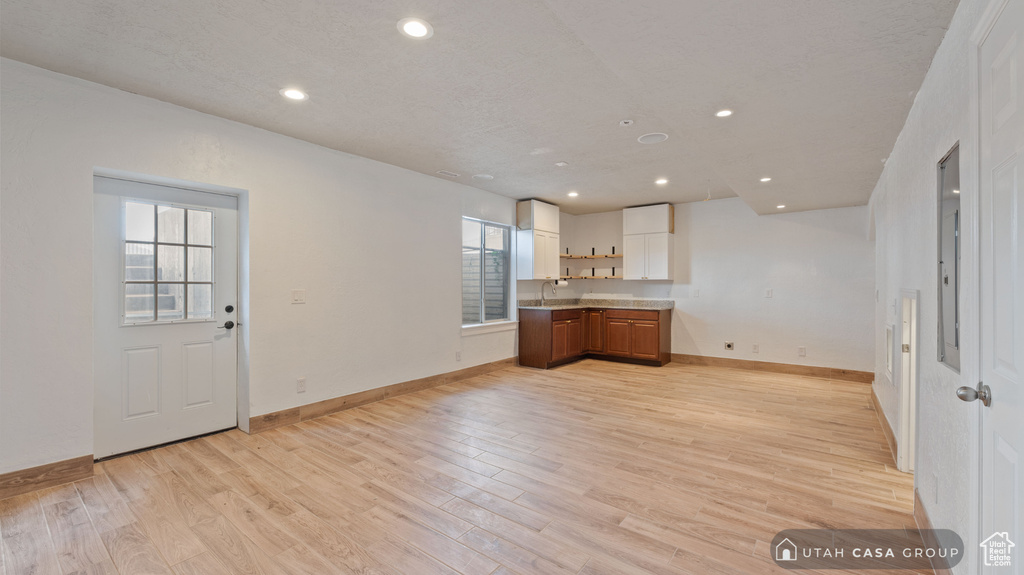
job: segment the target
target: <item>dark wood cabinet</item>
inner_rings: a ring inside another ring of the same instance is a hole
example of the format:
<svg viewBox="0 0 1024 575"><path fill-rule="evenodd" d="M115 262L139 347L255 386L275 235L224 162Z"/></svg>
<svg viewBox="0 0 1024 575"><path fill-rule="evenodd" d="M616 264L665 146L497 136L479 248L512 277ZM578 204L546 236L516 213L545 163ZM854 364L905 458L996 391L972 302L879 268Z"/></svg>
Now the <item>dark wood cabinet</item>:
<svg viewBox="0 0 1024 575"><path fill-rule="evenodd" d="M605 353L605 341L604 310L588 310L584 312L584 347L583 351L589 353Z"/></svg>
<svg viewBox="0 0 1024 575"><path fill-rule="evenodd" d="M519 363L524 366L548 368L587 357L662 366L670 361L671 310L635 310L582 308L567 310L520 309L520 326Z"/></svg>

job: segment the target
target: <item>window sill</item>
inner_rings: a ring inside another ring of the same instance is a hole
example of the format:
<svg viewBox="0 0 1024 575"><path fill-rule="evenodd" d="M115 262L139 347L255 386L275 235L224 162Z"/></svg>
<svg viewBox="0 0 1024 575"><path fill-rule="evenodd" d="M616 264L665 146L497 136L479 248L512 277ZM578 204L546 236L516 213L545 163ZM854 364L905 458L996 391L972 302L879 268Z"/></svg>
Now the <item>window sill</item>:
<svg viewBox="0 0 1024 575"><path fill-rule="evenodd" d="M462 336L477 335L515 330L518 325L518 321L503 321L481 324L466 325L462 326Z"/></svg>

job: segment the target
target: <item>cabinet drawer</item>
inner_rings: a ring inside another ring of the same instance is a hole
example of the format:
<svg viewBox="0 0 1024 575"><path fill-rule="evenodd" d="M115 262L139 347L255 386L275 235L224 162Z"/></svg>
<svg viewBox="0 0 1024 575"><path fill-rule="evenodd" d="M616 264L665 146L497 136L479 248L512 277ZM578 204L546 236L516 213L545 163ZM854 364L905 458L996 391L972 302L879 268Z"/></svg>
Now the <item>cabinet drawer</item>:
<svg viewBox="0 0 1024 575"><path fill-rule="evenodd" d="M582 319L582 310L576 309L578 310L556 310L552 311L552 321L567 320Z"/></svg>
<svg viewBox="0 0 1024 575"><path fill-rule="evenodd" d="M660 312L657 310L632 310L610 309L605 311L605 317L612 319L625 319L648 320L658 320Z"/></svg>

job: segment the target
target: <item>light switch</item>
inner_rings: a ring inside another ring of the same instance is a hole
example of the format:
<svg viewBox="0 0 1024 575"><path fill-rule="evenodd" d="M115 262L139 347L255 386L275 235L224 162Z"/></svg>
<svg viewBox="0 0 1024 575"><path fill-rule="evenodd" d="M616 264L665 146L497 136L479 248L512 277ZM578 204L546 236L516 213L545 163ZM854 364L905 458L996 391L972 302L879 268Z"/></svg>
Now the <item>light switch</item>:
<svg viewBox="0 0 1024 575"><path fill-rule="evenodd" d="M291 304L302 304L306 303L306 290L302 289L293 289L291 293Z"/></svg>
<svg viewBox="0 0 1024 575"><path fill-rule="evenodd" d="M770 288L765 290L764 295L765 298L772 298L773 296L773 290Z"/></svg>
<svg viewBox="0 0 1024 575"><path fill-rule="evenodd" d="M807 356L806 355L806 347L802 346L798 346L798 356L803 357Z"/></svg>
<svg viewBox="0 0 1024 575"><path fill-rule="evenodd" d="M694 298L699 298L700 292L701 291L697 288L693 288L691 291L691 296Z"/></svg>

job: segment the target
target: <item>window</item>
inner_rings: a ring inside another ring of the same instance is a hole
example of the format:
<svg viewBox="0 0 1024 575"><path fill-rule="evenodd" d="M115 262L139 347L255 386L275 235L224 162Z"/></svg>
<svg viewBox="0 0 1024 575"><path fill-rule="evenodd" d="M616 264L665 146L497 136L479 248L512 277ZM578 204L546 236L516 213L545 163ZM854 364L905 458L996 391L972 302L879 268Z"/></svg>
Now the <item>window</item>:
<svg viewBox="0 0 1024 575"><path fill-rule="evenodd" d="M509 319L510 279L510 230L508 226L463 217L462 238L462 325L469 325Z"/></svg>
<svg viewBox="0 0 1024 575"><path fill-rule="evenodd" d="M126 325L189 320L209 320L213 318L213 214L210 210L150 203L136 200L124 200L123 273L123 300L122 323Z"/></svg>

